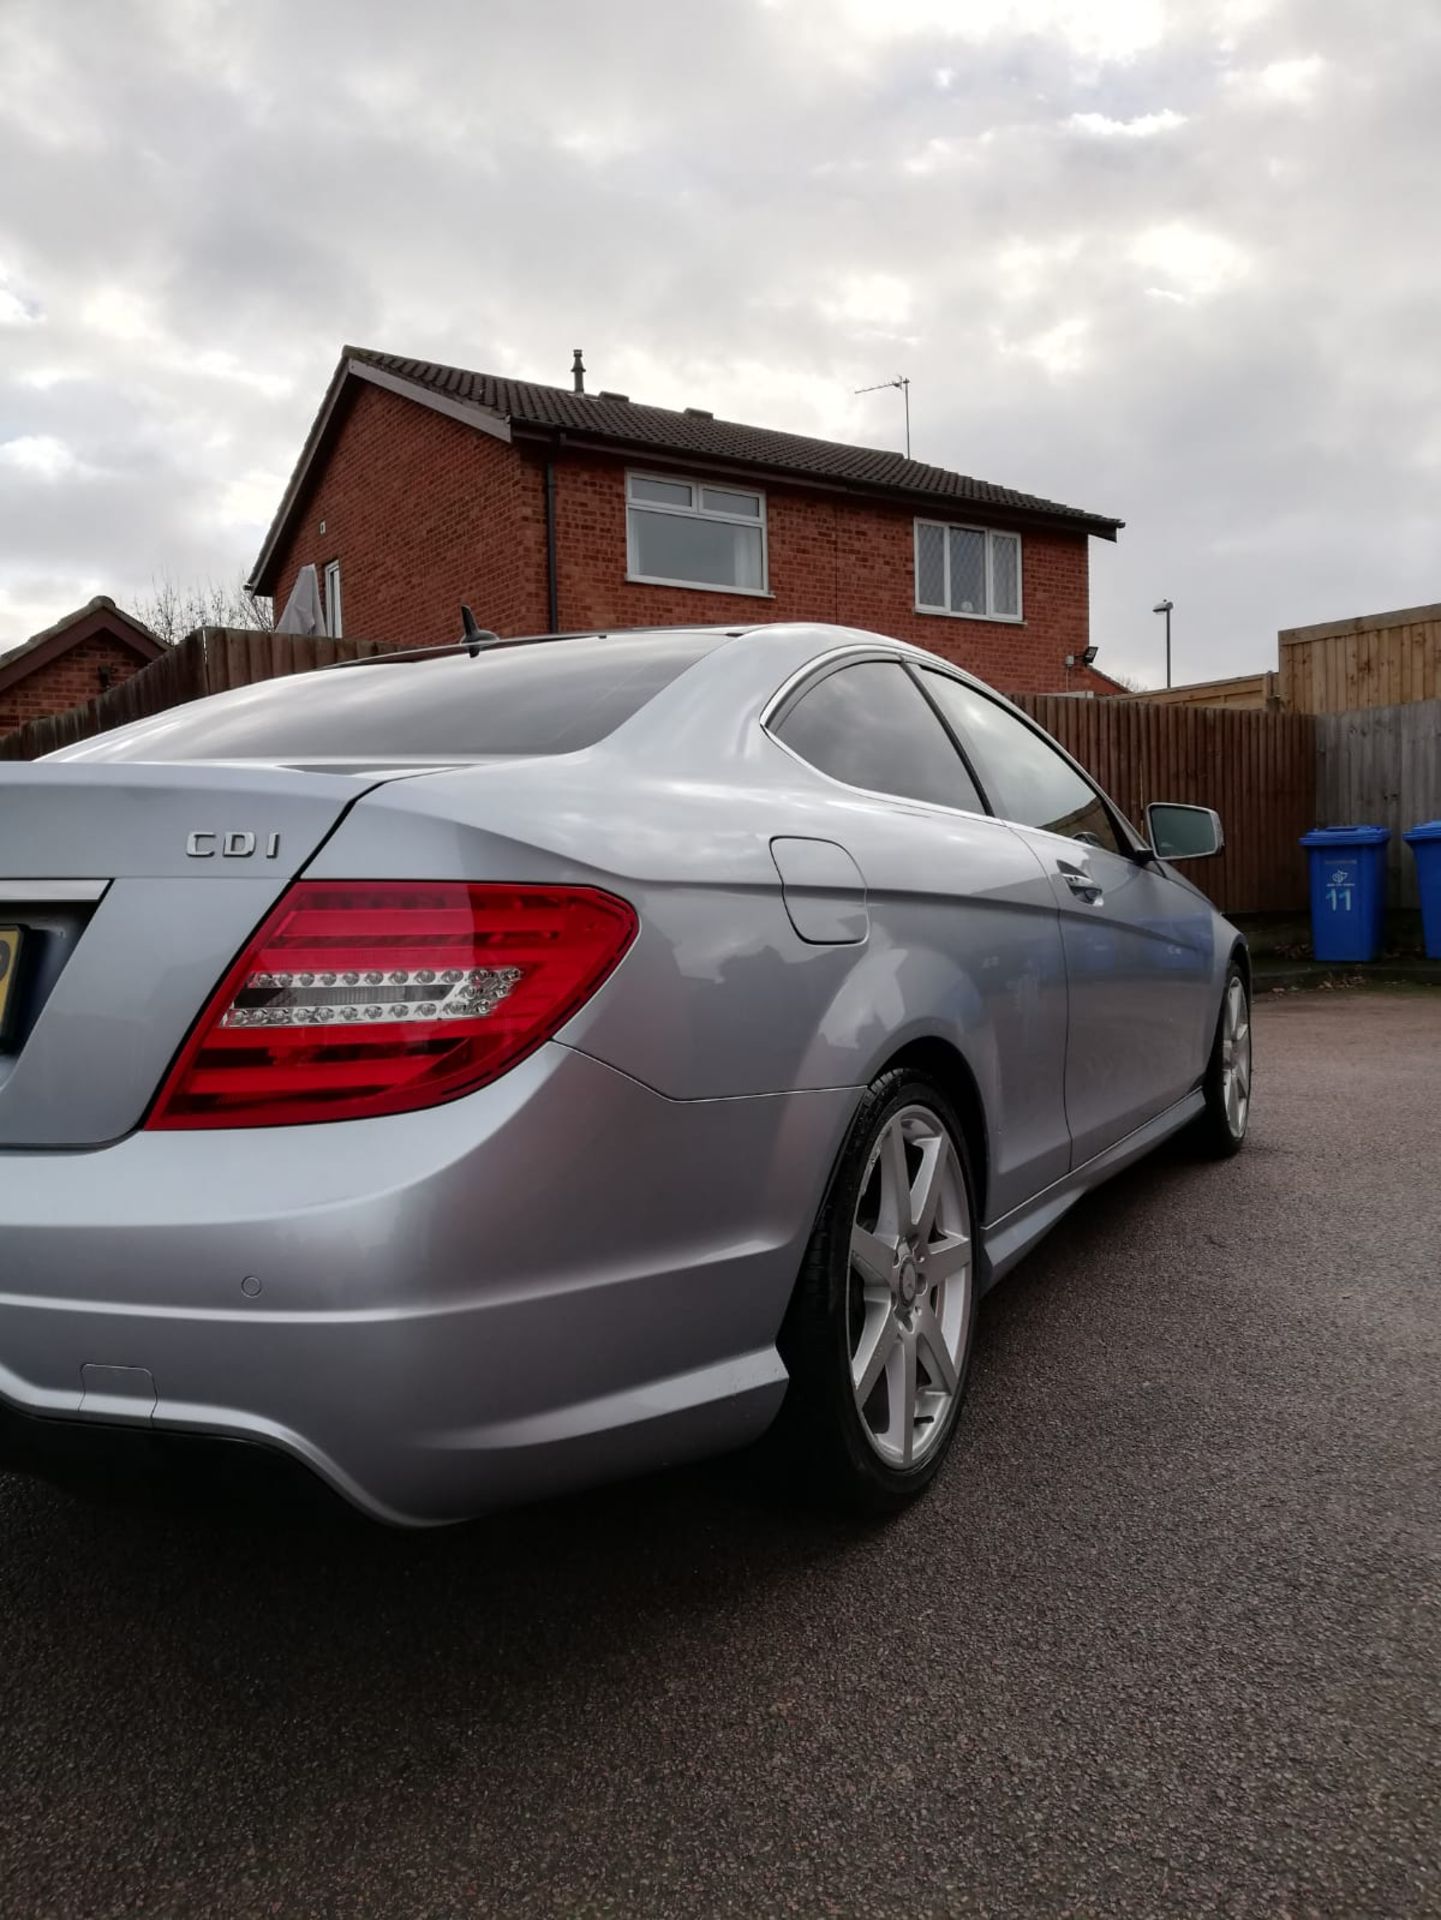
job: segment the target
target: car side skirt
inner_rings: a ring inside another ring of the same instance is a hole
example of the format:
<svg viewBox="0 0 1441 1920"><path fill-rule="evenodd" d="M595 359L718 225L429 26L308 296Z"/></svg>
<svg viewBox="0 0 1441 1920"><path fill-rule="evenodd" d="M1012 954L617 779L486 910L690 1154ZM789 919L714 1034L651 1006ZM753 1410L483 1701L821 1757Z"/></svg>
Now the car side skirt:
<svg viewBox="0 0 1441 1920"><path fill-rule="evenodd" d="M1051 1230L1078 1199L1127 1166L1141 1158L1200 1114L1205 1104L1202 1090L1194 1089L1183 1098L995 1222L985 1230L985 1291L1003 1277Z"/></svg>

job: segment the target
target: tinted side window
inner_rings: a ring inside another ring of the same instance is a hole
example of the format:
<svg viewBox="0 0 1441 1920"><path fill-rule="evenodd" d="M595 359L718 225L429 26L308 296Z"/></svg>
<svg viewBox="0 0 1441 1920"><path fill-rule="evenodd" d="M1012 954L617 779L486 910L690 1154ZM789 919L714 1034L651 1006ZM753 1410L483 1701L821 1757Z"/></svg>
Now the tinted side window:
<svg viewBox="0 0 1441 1920"><path fill-rule="evenodd" d="M997 811L1004 818L1121 852L1122 848L1108 810L1094 789L1041 737L998 704L950 677L926 670L926 684L971 757Z"/></svg>
<svg viewBox="0 0 1441 1920"><path fill-rule="evenodd" d="M941 724L905 671L897 664L875 661L838 669L808 689L773 731L798 755L823 772L846 784L880 793L984 812L982 800Z"/></svg>

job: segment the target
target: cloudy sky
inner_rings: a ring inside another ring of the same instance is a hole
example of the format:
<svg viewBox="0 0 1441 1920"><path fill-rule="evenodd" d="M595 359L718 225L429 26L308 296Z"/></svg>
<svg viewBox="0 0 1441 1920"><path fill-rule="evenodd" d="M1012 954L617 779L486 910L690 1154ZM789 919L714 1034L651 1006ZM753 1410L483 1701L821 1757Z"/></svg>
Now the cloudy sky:
<svg viewBox="0 0 1441 1920"><path fill-rule="evenodd" d="M157 577L230 582L249 566L343 341L565 384L572 345L583 343L593 386L862 444L899 444L899 396L851 389L908 373L917 457L1126 519L1119 545L1093 544L1093 635L1110 670L1160 681L1159 597L1175 599L1178 680L1272 665L1277 627L1441 598L1441 222L1441 7L1436 0L596 0L0 0L0 647L24 637L99 590L130 602Z"/></svg>

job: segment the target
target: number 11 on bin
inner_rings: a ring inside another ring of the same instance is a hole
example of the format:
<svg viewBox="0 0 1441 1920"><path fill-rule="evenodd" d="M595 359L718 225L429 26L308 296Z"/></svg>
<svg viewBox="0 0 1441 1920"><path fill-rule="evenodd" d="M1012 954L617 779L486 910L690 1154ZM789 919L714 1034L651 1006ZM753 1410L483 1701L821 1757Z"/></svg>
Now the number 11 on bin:
<svg viewBox="0 0 1441 1920"><path fill-rule="evenodd" d="M1331 871L1327 891L1327 902L1332 912L1349 912L1353 911L1354 889L1354 874L1350 866L1340 865Z"/></svg>

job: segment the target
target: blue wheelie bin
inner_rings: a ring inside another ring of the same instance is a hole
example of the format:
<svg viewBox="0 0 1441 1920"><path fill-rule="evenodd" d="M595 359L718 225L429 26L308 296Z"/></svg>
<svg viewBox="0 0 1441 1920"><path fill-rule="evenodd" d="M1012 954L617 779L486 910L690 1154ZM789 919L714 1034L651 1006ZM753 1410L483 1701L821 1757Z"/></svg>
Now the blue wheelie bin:
<svg viewBox="0 0 1441 1920"><path fill-rule="evenodd" d="M1364 825L1315 829L1301 837L1300 845L1308 851L1314 956L1318 961L1337 962L1369 961L1377 958L1383 945L1387 846L1390 836L1389 828Z"/></svg>
<svg viewBox="0 0 1441 1920"><path fill-rule="evenodd" d="M1416 866L1421 902L1424 947L1427 958L1441 959L1441 819L1418 824L1404 835L1405 843L1411 847Z"/></svg>

